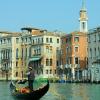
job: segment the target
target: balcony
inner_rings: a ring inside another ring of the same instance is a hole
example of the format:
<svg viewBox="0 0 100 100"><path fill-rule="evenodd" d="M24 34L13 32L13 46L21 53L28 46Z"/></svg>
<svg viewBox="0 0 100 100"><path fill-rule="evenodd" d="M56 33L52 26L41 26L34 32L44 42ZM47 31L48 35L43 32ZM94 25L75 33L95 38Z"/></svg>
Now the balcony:
<svg viewBox="0 0 100 100"><path fill-rule="evenodd" d="M73 68L71 67L76 68L80 68L80 64L67 64L66 63L65 68Z"/></svg>
<svg viewBox="0 0 100 100"><path fill-rule="evenodd" d="M71 68L72 65L71 64L67 64L66 63L65 68Z"/></svg>

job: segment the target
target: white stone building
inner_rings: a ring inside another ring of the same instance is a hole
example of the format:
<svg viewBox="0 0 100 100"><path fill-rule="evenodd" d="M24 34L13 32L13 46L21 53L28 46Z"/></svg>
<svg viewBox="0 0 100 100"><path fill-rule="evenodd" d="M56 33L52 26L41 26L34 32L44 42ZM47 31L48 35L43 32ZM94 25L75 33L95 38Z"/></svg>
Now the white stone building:
<svg viewBox="0 0 100 100"><path fill-rule="evenodd" d="M36 71L36 75L42 78L50 78L57 77L57 62L60 62L60 58L58 52L59 54L61 44L60 40L60 36L52 32L48 32L47 30L44 30L32 28L22 28L22 31L27 33L31 33L32 37L31 35L31 56L28 62L29 62L29 66L30 66L34 67Z"/></svg>
<svg viewBox="0 0 100 100"><path fill-rule="evenodd" d="M47 30L43 30L34 28L21 28L22 32L21 33L5 32L0 32L1 33L0 38L0 78L9 79L20 79L25 77L25 74L27 70L28 66L32 66L35 70L36 72L36 76L40 76L42 78L52 78L57 77L57 70L58 62L60 62L60 55L59 55L61 43L60 40L60 35L57 34L53 32L48 32Z"/></svg>
<svg viewBox="0 0 100 100"><path fill-rule="evenodd" d="M88 61L89 73L88 73L92 82L94 81L98 81L96 82L100 81L100 27L99 27L89 30L88 37Z"/></svg>
<svg viewBox="0 0 100 100"><path fill-rule="evenodd" d="M20 34L19 33L12 33L12 32L0 32L0 76L1 76L1 78L4 78L5 79L5 78L7 79L10 78L11 79L11 78L14 78L14 76L18 76L17 70L19 70L19 67L17 68L16 64L17 65L17 61L18 61L19 55L18 53L20 50L18 48L20 48L20 42L19 41L20 41L19 37L20 37ZM16 70L15 74L14 74L14 72ZM20 66L19 64L18 66ZM16 70L16 68L18 69ZM15 75L15 74L17 74Z"/></svg>

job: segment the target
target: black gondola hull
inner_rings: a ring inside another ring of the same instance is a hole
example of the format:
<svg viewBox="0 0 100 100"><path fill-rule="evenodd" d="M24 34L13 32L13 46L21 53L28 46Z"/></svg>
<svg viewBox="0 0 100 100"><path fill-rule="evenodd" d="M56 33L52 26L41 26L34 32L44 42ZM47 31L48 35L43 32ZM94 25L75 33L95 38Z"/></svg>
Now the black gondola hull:
<svg viewBox="0 0 100 100"><path fill-rule="evenodd" d="M49 89L49 82L46 84L48 85L46 85L42 88L29 93L24 93L16 92L15 89L16 87L12 81L10 84L10 88L12 96L17 99L17 98L23 100L38 100L43 96L46 94Z"/></svg>

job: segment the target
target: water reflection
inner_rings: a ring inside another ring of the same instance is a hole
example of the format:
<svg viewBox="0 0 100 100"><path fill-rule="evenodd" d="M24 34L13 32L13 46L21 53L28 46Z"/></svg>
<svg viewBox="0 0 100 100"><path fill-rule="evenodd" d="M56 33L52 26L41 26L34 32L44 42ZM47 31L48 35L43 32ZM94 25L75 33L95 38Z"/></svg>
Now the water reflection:
<svg viewBox="0 0 100 100"><path fill-rule="evenodd" d="M95 85L87 84L65 84L67 83L61 84L56 83L58 84L53 83L55 84L52 83L50 88L48 92L41 100L50 100L48 99L55 100L100 100L99 89L100 91L100 85L99 84L97 85L93 84Z"/></svg>

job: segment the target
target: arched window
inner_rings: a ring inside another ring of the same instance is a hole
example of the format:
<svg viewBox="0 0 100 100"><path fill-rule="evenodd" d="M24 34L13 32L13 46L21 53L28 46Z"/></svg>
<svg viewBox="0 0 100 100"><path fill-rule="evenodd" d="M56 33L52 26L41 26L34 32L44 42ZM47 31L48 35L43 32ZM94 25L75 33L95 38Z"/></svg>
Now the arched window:
<svg viewBox="0 0 100 100"><path fill-rule="evenodd" d="M82 23L83 31L85 28L85 22Z"/></svg>
<svg viewBox="0 0 100 100"><path fill-rule="evenodd" d="M46 59L46 66L49 66L49 61L50 60Z"/></svg>
<svg viewBox="0 0 100 100"><path fill-rule="evenodd" d="M52 59L50 59L50 66L52 66Z"/></svg>

